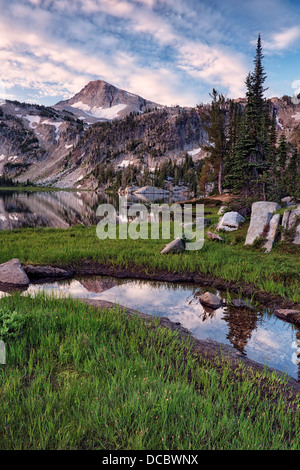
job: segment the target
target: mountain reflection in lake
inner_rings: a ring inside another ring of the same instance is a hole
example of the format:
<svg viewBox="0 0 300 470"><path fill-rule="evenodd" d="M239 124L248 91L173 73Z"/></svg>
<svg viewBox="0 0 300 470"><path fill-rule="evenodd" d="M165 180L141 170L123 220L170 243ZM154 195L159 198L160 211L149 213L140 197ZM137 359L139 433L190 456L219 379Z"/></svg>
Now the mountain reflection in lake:
<svg viewBox="0 0 300 470"><path fill-rule="evenodd" d="M238 308L231 306L222 307L216 310L204 309L199 300L199 296L206 291L208 287L202 288L194 284L176 284L148 281L126 280L118 280L110 278L94 277L74 280L57 282L51 284L31 285L27 292L33 294L43 289L49 293L53 292L60 295L69 295L73 297L105 300L129 307L151 315L165 316L174 322L179 322L197 338L202 339L208 338L224 344L228 344L251 359L282 371L299 380L300 375L296 351L300 344L300 331L292 325L279 319L272 313L251 308ZM223 297L222 293L210 288L211 292Z"/></svg>
<svg viewBox="0 0 300 470"><path fill-rule="evenodd" d="M96 216L96 210L99 205L105 203L111 203L118 211L118 204L119 200L118 195L109 196L103 193L99 194L93 191L84 191L80 192L74 191L25 192L13 191L0 191L0 230L4 230L25 227L48 227L67 228L72 226L81 224L89 226L98 224L99 220ZM165 199L158 199L133 196L127 199L129 203L134 202L146 203L157 202L173 202L171 198Z"/></svg>

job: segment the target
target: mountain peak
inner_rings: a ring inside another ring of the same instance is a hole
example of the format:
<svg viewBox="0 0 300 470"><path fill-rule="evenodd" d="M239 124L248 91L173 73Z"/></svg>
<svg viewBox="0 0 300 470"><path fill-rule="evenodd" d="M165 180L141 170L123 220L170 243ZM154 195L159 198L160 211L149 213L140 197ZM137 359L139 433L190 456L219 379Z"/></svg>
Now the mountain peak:
<svg viewBox="0 0 300 470"><path fill-rule="evenodd" d="M93 122L101 120L109 120L117 118L121 118L127 115L131 112L142 113L148 109L153 109L161 106L151 101L145 99L140 96L118 88L111 84L102 80L90 81L80 92L79 92L69 99L56 104L54 108L61 110L63 109L72 112L78 117L88 122Z"/></svg>

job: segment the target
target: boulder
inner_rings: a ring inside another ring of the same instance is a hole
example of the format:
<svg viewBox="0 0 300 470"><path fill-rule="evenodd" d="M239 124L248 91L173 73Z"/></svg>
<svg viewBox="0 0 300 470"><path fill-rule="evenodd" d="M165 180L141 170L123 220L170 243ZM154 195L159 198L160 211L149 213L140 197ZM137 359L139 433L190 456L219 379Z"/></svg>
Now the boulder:
<svg viewBox="0 0 300 470"><path fill-rule="evenodd" d="M160 253L162 254L173 253L179 253L185 251L185 248L184 243L181 238L180 239L179 237L174 240L166 245Z"/></svg>
<svg viewBox="0 0 300 470"><path fill-rule="evenodd" d="M13 288L23 288L29 285L30 281L28 277L21 264L20 260L15 258L7 262L0 265L0 285L1 285Z"/></svg>
<svg viewBox="0 0 300 470"><path fill-rule="evenodd" d="M280 205L275 202L258 201L252 204L251 217L250 223L247 234L246 238L245 245L252 245L256 239L267 235L269 231L269 225L271 220L273 216L273 213L281 208ZM274 225L277 219L276 218L273 222Z"/></svg>
<svg viewBox="0 0 300 470"><path fill-rule="evenodd" d="M231 211L233 212L228 212L223 215L220 219L217 225L216 230L233 231L238 229L240 223L244 222L245 221L244 217L239 214L240 213L236 212Z"/></svg>
<svg viewBox="0 0 300 470"><path fill-rule="evenodd" d="M23 268L26 273L30 279L62 279L71 277L74 273L73 271L69 270L68 271L57 267L47 266L38 266L28 265Z"/></svg>
<svg viewBox="0 0 300 470"><path fill-rule="evenodd" d="M223 241L223 238L219 236L219 235L209 231L207 231L206 234L208 238L212 240Z"/></svg>
<svg viewBox="0 0 300 470"><path fill-rule="evenodd" d="M207 292L200 296L200 302L205 306L212 309L217 309L222 306L223 303L221 299L217 296L209 292Z"/></svg>
<svg viewBox="0 0 300 470"><path fill-rule="evenodd" d="M279 309L274 312L277 317L283 320L294 324L298 326L299 326L300 322L300 312L299 310L289 309Z"/></svg>
<svg viewBox="0 0 300 470"><path fill-rule="evenodd" d="M281 202L284 204L289 207L290 206L294 205L295 204L295 200L290 196L287 196L283 198L282 197Z"/></svg>
<svg viewBox="0 0 300 470"><path fill-rule="evenodd" d="M265 251L270 252L271 251L277 234L279 225L280 224L281 216L280 214L275 214L271 219L269 224L269 228L268 232L266 236L266 242L264 245Z"/></svg>
<svg viewBox="0 0 300 470"><path fill-rule="evenodd" d="M293 209L288 210L284 211L282 222L282 225L285 230L288 230L292 232L292 243L296 244L300 244L300 204ZM281 239L284 240L286 239L286 234L283 233Z"/></svg>

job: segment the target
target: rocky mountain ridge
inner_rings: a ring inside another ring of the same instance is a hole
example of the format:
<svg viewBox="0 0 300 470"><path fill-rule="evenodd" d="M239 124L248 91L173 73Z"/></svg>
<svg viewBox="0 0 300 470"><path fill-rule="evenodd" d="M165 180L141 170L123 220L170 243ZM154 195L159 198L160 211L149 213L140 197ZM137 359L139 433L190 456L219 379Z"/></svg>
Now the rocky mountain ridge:
<svg viewBox="0 0 300 470"><path fill-rule="evenodd" d="M127 168L133 165L152 171L167 159L182 161L187 153L195 160L205 158L203 147L206 142L206 134L202 127L199 108L164 107L100 81L90 83L72 98L49 107L6 100L0 107L0 177L11 178L20 182L30 181L36 184L65 188L98 189L97 173L100 165L113 165L115 169ZM289 142L300 144L300 104L294 104L289 97L271 98L271 104L276 110L278 135L284 131Z"/></svg>

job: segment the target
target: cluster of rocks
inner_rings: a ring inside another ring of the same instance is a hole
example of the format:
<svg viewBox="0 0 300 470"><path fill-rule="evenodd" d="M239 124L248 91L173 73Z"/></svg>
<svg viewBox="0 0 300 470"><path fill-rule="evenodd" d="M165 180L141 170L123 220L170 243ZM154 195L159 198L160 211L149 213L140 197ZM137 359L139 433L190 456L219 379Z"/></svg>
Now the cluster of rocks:
<svg viewBox="0 0 300 470"><path fill-rule="evenodd" d="M281 240L290 241L295 244L300 244L300 204L296 204L291 201L291 198L285 198L281 201L284 203L288 202L282 216L281 211L282 207L278 204L274 202L260 201L253 203L252 207L250 223L245 242L245 245L252 245L257 239L264 238L264 247L267 252L271 251L277 236L280 224L282 225Z"/></svg>
<svg viewBox="0 0 300 470"><path fill-rule="evenodd" d="M281 200L283 208L277 202L259 201L252 204L250 225L246 236L245 245L253 245L256 240L263 240L263 246L266 252L270 252L278 235L279 229L281 224L281 241L291 242L298 245L300 244L300 204L296 202L290 197L286 197ZM230 232L238 229L241 223L245 222L244 216L234 211L225 212L227 206L221 206L218 213L221 216L215 228L215 232L210 231L206 232L207 237L212 240L223 241L222 237L216 233L220 231ZM161 253L171 253L184 251L184 241L177 239L165 246ZM210 223L210 219L204 219L204 226Z"/></svg>

